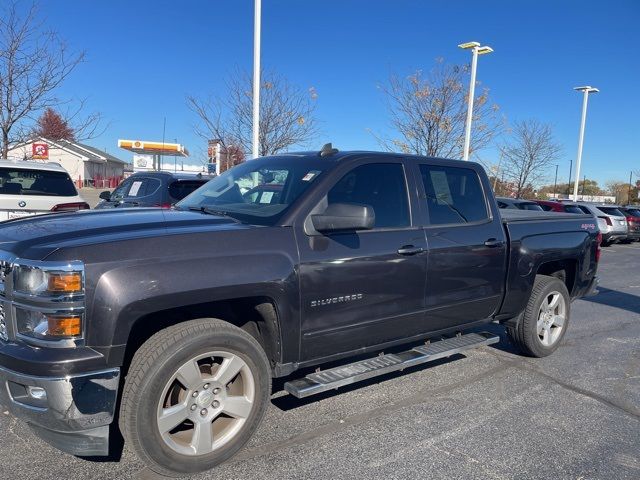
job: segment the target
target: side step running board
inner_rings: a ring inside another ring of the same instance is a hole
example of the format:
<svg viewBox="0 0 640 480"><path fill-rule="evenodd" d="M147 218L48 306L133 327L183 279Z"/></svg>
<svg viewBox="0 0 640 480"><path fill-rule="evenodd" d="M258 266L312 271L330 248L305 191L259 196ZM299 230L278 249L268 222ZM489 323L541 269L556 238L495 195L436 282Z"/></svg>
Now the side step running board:
<svg viewBox="0 0 640 480"><path fill-rule="evenodd" d="M287 382L283 385L286 391L298 398L302 398L371 378L450 356L471 349L499 342L499 337L487 332L480 332L461 335L431 342L397 354L387 354L346 365L310 374L303 378Z"/></svg>

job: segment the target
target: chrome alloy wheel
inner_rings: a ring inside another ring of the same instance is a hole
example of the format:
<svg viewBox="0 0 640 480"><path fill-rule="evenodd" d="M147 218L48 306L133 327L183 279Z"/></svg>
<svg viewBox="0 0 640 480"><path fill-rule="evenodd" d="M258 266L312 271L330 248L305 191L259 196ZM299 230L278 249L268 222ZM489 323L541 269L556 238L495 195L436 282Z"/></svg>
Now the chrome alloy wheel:
<svg viewBox="0 0 640 480"><path fill-rule="evenodd" d="M537 323L537 332L539 339L543 346L549 347L555 344L560 337L566 320L566 305L564 297L558 291L552 291L544 298L540 306Z"/></svg>
<svg viewBox="0 0 640 480"><path fill-rule="evenodd" d="M206 455L222 447L236 436L253 410L255 397L255 378L246 362L237 355L226 351L214 351L199 356L184 363L172 376L165 386L159 401L157 411L157 427L166 445L179 454L193 456Z"/></svg>

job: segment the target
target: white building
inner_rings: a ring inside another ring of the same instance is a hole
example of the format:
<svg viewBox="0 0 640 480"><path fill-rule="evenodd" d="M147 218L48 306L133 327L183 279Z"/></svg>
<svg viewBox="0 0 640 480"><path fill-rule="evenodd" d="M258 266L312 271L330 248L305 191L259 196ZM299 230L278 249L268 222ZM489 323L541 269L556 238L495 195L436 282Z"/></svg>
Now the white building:
<svg viewBox="0 0 640 480"><path fill-rule="evenodd" d="M35 137L27 142L16 145L9 149L8 157L17 159L54 162L58 163L67 170L71 177L78 186L94 186L100 188L111 188L116 186L123 177L126 163L118 158L96 148L76 142L61 140L53 141L43 137Z"/></svg>

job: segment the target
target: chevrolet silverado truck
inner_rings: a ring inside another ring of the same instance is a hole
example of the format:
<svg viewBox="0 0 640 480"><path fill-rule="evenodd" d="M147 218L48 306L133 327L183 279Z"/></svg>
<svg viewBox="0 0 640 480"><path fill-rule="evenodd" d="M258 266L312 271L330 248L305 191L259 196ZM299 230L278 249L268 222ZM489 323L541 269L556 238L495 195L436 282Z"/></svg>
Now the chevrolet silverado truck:
<svg viewBox="0 0 640 480"><path fill-rule="evenodd" d="M499 341L498 337L478 327L489 322L504 324L511 340L528 356L544 357L559 347L569 325L571 301L596 291L601 236L594 218L584 214L499 211L484 170L476 163L388 153L340 152L328 145L320 151L280 155L247 161L210 181L170 209L149 208L90 211L11 220L0 225L0 402L16 417L28 423L38 436L61 450L77 456L109 455L109 439L118 434L154 472L175 476L209 469L234 456L255 432L270 402L272 378L283 377L284 390L297 397L304 397Z"/></svg>

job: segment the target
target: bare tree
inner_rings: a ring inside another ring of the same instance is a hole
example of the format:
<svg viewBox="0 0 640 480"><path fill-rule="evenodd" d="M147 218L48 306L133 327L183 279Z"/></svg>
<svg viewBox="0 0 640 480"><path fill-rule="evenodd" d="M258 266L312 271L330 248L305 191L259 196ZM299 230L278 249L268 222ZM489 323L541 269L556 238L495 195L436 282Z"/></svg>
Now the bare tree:
<svg viewBox="0 0 640 480"><path fill-rule="evenodd" d="M260 100L259 152L261 156L275 154L296 145L306 145L318 135L318 129L315 113L317 93L313 87L305 91L291 84L283 77L271 72L263 72L261 75ZM200 117L201 124L196 127L196 132L205 139L220 139L224 150L233 149L234 144L245 152L252 152L252 76L237 70L227 81L225 93L208 99L201 99L191 96L187 97L187 106Z"/></svg>
<svg viewBox="0 0 640 480"><path fill-rule="evenodd" d="M377 138L382 147L391 151L399 149L403 152L437 157L462 158L468 99L468 66L448 65L439 58L435 67L425 76L420 70L405 78L394 74L390 76L388 82L380 87L386 98L391 124L396 133L390 138ZM488 144L501 129L503 123L499 113L499 107L489 103L488 89L484 88L481 94L474 99L474 104L470 153L477 152Z"/></svg>
<svg viewBox="0 0 640 480"><path fill-rule="evenodd" d="M59 106L61 102L55 95L55 91L84 58L84 53L70 53L66 45L55 32L46 31L44 24L38 18L36 6L32 6L23 16L20 13L16 2L4 8L0 18L0 158L7 158L10 143L21 141L31 134L32 130L26 123L34 120L33 115L49 107Z"/></svg>
<svg viewBox="0 0 640 480"><path fill-rule="evenodd" d="M555 139L550 125L542 123L534 119L516 122L512 128L511 139L500 147L504 168L505 178L514 184L514 192L517 198L521 196L527 185L535 186L546 177L551 168L559 158L562 149Z"/></svg>

